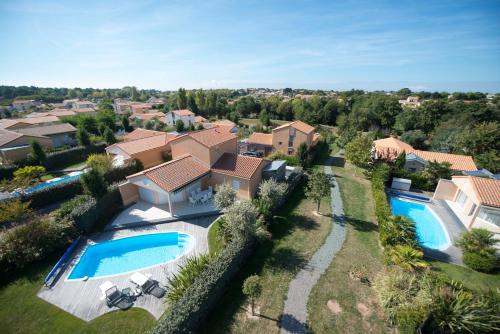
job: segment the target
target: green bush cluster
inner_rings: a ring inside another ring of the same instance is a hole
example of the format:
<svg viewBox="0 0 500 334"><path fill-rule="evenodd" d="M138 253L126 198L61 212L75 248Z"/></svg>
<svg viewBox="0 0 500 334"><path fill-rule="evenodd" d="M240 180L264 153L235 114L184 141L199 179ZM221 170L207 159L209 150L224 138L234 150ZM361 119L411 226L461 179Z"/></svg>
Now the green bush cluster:
<svg viewBox="0 0 500 334"><path fill-rule="evenodd" d="M295 155L287 155L277 151L277 152L270 154L266 159L273 161L276 160L284 160L286 161L288 166L298 166L300 165L298 157Z"/></svg>
<svg viewBox="0 0 500 334"><path fill-rule="evenodd" d="M9 179L11 179L13 176L14 172L18 167L15 165L0 165L0 180Z"/></svg>
<svg viewBox="0 0 500 334"><path fill-rule="evenodd" d="M463 250L463 262L471 269L483 272L490 272L498 267L498 260L497 251L495 245L498 241L494 237L493 233L485 229L474 228L469 231L464 232L456 244Z"/></svg>
<svg viewBox="0 0 500 334"><path fill-rule="evenodd" d="M77 231L69 221L65 220L56 220L49 217L45 217L40 219L34 219L29 223L12 228L3 233L2 238L0 238L0 273L5 274L23 268L28 264L43 258L57 250L65 247L76 237Z"/></svg>
<svg viewBox="0 0 500 334"><path fill-rule="evenodd" d="M48 170L52 170L64 167L68 165L75 164L85 161L89 154L102 153L107 145L104 143L100 143L100 144L84 147L83 146L75 147L63 151L55 152L47 154L46 160L44 165Z"/></svg>
<svg viewBox="0 0 500 334"><path fill-rule="evenodd" d="M197 331L210 314L225 291L227 286L233 279L246 259L249 255L252 249L252 238L242 238L234 240L227 245L223 251L196 279L192 285L190 285L178 302L170 306L166 313L157 324L149 333L154 334L179 333L192 333Z"/></svg>

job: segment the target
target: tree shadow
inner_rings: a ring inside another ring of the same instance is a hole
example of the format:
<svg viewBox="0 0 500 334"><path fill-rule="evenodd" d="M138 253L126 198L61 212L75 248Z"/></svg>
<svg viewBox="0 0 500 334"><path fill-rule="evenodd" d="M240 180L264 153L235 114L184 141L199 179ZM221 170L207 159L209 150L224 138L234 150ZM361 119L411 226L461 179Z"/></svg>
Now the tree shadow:
<svg viewBox="0 0 500 334"><path fill-rule="evenodd" d="M355 230L363 232L367 232L378 231L378 225L375 224L371 222L346 216L345 217L345 221L355 229Z"/></svg>
<svg viewBox="0 0 500 334"><path fill-rule="evenodd" d="M303 334L307 333L307 329L305 324L301 322L293 316L289 314L283 314L281 318L280 327L290 333L298 333Z"/></svg>
<svg viewBox="0 0 500 334"><path fill-rule="evenodd" d="M308 216L302 215L295 215L291 217L291 219L295 224L298 228L305 230L314 230L319 228L319 224L312 218Z"/></svg>
<svg viewBox="0 0 500 334"><path fill-rule="evenodd" d="M336 167L344 168L345 164L345 158L343 157L330 157L331 166Z"/></svg>
<svg viewBox="0 0 500 334"><path fill-rule="evenodd" d="M290 248L279 248L272 253L268 260L265 264L265 266L270 268L273 271L282 271L295 272L301 269L307 262L302 255L299 254L294 250Z"/></svg>

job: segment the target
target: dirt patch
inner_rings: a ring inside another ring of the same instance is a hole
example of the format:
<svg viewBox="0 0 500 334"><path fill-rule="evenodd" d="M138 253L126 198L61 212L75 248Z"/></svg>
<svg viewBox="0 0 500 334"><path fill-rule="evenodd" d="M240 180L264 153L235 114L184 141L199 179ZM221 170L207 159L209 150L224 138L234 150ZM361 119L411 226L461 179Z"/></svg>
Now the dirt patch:
<svg viewBox="0 0 500 334"><path fill-rule="evenodd" d="M357 303L356 307L358 311L362 316L363 317L367 317L371 315L372 311L369 307L362 303Z"/></svg>
<svg viewBox="0 0 500 334"><path fill-rule="evenodd" d="M260 307L256 305L255 306L254 310L254 314L252 314L252 310L251 305L246 306L246 310L245 314L247 319L252 320L256 320L261 318L259 316L260 312Z"/></svg>
<svg viewBox="0 0 500 334"><path fill-rule="evenodd" d="M337 315L341 313L342 311L342 309L338 302L335 300L330 300L327 302L327 306L330 311L334 314Z"/></svg>

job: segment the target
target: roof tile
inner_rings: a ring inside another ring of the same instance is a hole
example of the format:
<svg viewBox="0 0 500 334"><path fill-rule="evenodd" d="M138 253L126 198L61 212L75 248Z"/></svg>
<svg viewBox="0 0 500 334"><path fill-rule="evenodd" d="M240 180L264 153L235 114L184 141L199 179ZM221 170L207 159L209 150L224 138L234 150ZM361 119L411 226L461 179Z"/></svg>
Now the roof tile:
<svg viewBox="0 0 500 334"><path fill-rule="evenodd" d="M228 153L224 153L217 161L212 167L212 171L224 174L243 178L250 179L259 167L263 162L264 160L260 158L251 157L239 155Z"/></svg>

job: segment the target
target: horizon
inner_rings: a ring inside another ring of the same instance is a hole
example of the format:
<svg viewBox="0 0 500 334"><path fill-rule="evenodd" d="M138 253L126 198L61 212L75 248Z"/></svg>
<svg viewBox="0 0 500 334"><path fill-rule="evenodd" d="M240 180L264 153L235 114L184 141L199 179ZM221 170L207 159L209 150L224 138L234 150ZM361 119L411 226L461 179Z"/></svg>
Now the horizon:
<svg viewBox="0 0 500 334"><path fill-rule="evenodd" d="M30 1L0 2L0 37L7 46L0 55L0 85L50 87L116 89L128 86L165 91L174 91L181 87L188 89L214 89L283 88L344 91L354 89L369 91L396 91L405 87L415 91L477 92L498 93L500 88L500 1L443 1L439 3L416 3L408 1L384 1L375 5L368 1L352 1L334 4L324 1L303 3L278 1L234 3L222 0L183 3L179 1L105 2L88 1L84 4L61 1L38 2Z"/></svg>

